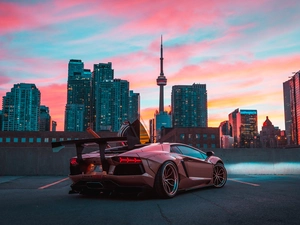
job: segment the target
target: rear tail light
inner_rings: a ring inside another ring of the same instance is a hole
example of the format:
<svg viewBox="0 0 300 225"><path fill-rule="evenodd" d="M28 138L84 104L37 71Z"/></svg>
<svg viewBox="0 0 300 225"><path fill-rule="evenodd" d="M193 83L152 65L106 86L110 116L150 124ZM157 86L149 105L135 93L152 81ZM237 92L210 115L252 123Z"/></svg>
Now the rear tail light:
<svg viewBox="0 0 300 225"><path fill-rule="evenodd" d="M118 162L122 164L141 164L142 162L142 160L140 158L136 157L113 157L113 160Z"/></svg>
<svg viewBox="0 0 300 225"><path fill-rule="evenodd" d="M74 166L78 165L77 160L76 158L72 158L70 159L70 163L73 167Z"/></svg>

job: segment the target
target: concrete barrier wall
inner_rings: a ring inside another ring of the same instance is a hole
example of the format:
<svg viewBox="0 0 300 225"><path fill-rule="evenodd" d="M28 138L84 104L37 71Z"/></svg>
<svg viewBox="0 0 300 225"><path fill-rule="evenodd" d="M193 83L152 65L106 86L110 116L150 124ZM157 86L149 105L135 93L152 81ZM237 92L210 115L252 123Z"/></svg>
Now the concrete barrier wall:
<svg viewBox="0 0 300 225"><path fill-rule="evenodd" d="M222 158L229 174L300 174L300 149L296 148L290 149L251 149L212 149L216 155ZM35 175L69 175L69 159L76 154L74 147L67 147L57 153L53 153L51 148L39 147L34 148L22 147L18 148L14 147L0 147L0 176L10 175L12 176Z"/></svg>
<svg viewBox="0 0 300 225"><path fill-rule="evenodd" d="M300 174L300 148L280 149L279 148L275 149L244 148L242 149L214 149L215 155L219 156L224 162L227 170L229 174Z"/></svg>

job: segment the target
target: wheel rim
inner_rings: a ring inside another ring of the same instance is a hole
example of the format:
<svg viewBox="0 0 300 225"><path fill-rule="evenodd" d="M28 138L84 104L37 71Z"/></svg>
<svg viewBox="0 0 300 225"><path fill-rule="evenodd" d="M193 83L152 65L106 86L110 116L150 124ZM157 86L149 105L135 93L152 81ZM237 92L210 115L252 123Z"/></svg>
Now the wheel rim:
<svg viewBox="0 0 300 225"><path fill-rule="evenodd" d="M219 187L221 187L225 184L226 180L226 171L224 167L219 165L217 165L214 167L213 178L214 186Z"/></svg>
<svg viewBox="0 0 300 225"><path fill-rule="evenodd" d="M176 194L178 187L178 175L177 170L175 166L175 165L172 164L174 163L170 163L166 165L164 169L162 179L163 187L166 193L170 196Z"/></svg>

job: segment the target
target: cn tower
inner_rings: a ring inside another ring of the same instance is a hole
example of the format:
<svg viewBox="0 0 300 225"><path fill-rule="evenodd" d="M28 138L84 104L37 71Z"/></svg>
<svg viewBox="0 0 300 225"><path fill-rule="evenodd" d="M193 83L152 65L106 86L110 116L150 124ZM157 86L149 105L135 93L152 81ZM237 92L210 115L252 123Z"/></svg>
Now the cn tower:
<svg viewBox="0 0 300 225"><path fill-rule="evenodd" d="M163 66L163 52L162 35L161 38L161 49L160 66L160 74L157 79L157 85L160 86L160 90L159 105L159 113L164 112L164 87L167 83L167 80L165 76L164 77Z"/></svg>

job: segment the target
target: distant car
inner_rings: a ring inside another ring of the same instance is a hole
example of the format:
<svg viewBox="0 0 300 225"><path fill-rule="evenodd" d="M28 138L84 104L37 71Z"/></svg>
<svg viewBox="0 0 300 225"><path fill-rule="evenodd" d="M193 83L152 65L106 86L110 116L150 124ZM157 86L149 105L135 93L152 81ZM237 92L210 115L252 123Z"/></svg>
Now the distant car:
<svg viewBox="0 0 300 225"><path fill-rule="evenodd" d="M115 192L132 191L141 192L145 190L153 190L160 198L173 198L180 190L189 190L206 186L213 186L217 188L223 187L227 180L227 173L222 160L214 155L211 151L206 153L193 147L179 143L165 143L137 144L131 136L125 137L96 138L51 143L53 148L58 148L63 145L68 144L76 144L77 156L70 158L70 172L69 177L72 181L71 189L71 193L92 194L111 192ZM95 143L99 145L99 151L82 154L83 146L89 143ZM109 143L118 143L122 143L122 145L113 147L107 147Z"/></svg>

